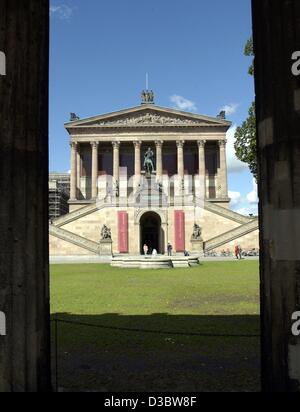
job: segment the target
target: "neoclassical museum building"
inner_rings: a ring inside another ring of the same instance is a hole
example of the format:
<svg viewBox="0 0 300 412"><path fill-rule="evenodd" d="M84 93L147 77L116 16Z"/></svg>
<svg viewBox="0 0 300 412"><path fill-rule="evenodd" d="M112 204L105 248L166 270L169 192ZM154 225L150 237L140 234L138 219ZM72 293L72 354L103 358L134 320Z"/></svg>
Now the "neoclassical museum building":
<svg viewBox="0 0 300 412"><path fill-rule="evenodd" d="M232 251L237 243L244 249L258 248L258 218L237 214L229 209L226 155L226 134L231 125L225 118L224 111L214 118L156 106L152 91L143 91L141 104L136 107L80 120L75 114L71 114L71 121L64 126L69 135L71 152L70 213L50 222L50 255L55 256L109 255L138 255L143 253L143 245L147 245L150 253L155 248L159 254L167 254L168 243L172 245L174 254L181 254L185 251L202 256L204 252L227 250Z"/></svg>

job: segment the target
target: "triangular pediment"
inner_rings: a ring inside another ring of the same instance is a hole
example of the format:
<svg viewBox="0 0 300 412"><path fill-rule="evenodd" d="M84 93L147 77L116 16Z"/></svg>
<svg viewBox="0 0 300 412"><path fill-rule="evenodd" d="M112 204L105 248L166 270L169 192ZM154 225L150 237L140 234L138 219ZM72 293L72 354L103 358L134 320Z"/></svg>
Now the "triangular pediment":
<svg viewBox="0 0 300 412"><path fill-rule="evenodd" d="M231 123L223 119L210 117L176 110L167 108L163 108L155 105L143 105L133 108L85 119L70 122L65 125L67 129L85 127L83 128L92 127L90 128L98 127L102 128L119 127L131 128L148 127L186 127L209 126L229 127Z"/></svg>

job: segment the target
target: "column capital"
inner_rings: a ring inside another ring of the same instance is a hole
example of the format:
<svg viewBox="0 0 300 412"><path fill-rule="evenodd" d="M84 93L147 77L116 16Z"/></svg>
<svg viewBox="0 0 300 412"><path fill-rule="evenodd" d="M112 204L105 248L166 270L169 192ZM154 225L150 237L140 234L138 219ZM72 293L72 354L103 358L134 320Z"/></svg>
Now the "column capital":
<svg viewBox="0 0 300 412"><path fill-rule="evenodd" d="M72 148L76 149L79 144L78 142L71 141L69 144L71 148Z"/></svg>
<svg viewBox="0 0 300 412"><path fill-rule="evenodd" d="M199 149L200 148L204 148L206 144L206 140L199 140L200 141L197 141Z"/></svg>
<svg viewBox="0 0 300 412"><path fill-rule="evenodd" d="M99 142L97 141L94 141L90 142L90 143L92 147L93 148L97 148L99 144Z"/></svg>
<svg viewBox="0 0 300 412"><path fill-rule="evenodd" d="M219 143L220 148L226 148L227 140L218 140L218 145Z"/></svg>
<svg viewBox="0 0 300 412"><path fill-rule="evenodd" d="M178 148L183 148L183 147L185 143L185 141L181 140L183 141L176 141L176 144Z"/></svg>
<svg viewBox="0 0 300 412"><path fill-rule="evenodd" d="M115 149L119 149L121 142L117 141L113 141L112 144L113 148Z"/></svg>
<svg viewBox="0 0 300 412"><path fill-rule="evenodd" d="M136 148L140 148L142 144L142 142L140 141L133 141L133 143L135 147Z"/></svg>
<svg viewBox="0 0 300 412"><path fill-rule="evenodd" d="M160 147L161 149L162 145L163 147L164 141L159 140L155 141L155 143L156 147Z"/></svg>

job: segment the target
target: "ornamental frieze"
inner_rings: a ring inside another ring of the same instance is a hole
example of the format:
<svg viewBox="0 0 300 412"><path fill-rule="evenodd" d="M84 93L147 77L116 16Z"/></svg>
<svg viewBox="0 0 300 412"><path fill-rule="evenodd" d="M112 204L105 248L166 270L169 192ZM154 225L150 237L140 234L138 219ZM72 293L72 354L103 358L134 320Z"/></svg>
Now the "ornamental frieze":
<svg viewBox="0 0 300 412"><path fill-rule="evenodd" d="M108 121L99 122L98 125L101 126L136 126L143 125L143 126L147 125L151 126L156 125L160 126L161 125L165 126L172 125L178 126L193 125L203 125L203 121L199 121L195 120L187 119L172 117L161 116L157 114L146 113L140 116L123 118L111 121L107 120Z"/></svg>

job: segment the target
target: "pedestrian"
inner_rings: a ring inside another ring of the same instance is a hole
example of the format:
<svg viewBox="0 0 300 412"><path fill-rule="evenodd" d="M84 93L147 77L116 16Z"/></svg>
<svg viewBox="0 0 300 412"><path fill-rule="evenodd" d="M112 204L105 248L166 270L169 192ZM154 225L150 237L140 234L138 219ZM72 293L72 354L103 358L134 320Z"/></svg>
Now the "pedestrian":
<svg viewBox="0 0 300 412"><path fill-rule="evenodd" d="M173 248L171 244L169 242L167 247L168 255L168 256L172 256L172 252Z"/></svg>
<svg viewBox="0 0 300 412"><path fill-rule="evenodd" d="M238 255L240 260L242 260L242 249L240 245L238 247Z"/></svg>
<svg viewBox="0 0 300 412"><path fill-rule="evenodd" d="M236 245L234 251L234 253L236 257L236 259L239 259L239 247L240 246Z"/></svg>
<svg viewBox="0 0 300 412"><path fill-rule="evenodd" d="M144 244L143 249L143 250L145 257L148 253L149 248L148 248L147 244Z"/></svg>

